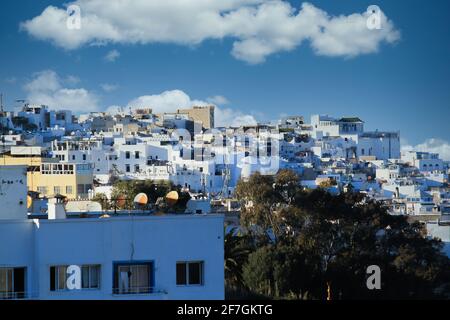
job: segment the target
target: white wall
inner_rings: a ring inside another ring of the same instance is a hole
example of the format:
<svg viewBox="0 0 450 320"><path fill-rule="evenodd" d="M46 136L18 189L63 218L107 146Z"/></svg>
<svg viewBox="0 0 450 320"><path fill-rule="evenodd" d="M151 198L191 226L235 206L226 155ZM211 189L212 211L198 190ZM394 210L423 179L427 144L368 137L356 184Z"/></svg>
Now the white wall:
<svg viewBox="0 0 450 320"><path fill-rule="evenodd" d="M27 219L27 211L26 207L27 203L27 185L26 166L0 166L0 219Z"/></svg>
<svg viewBox="0 0 450 320"><path fill-rule="evenodd" d="M35 225L32 220L0 221L0 265L10 265L27 267L28 281L31 285L27 289L34 294L33 298L46 299L224 299L224 259L223 236L223 215L164 215L166 216L97 218L49 220L36 220ZM158 293L131 295L113 295L113 262L130 261L153 261L155 269L155 291L163 291L168 293ZM50 265L81 265L83 264L101 264L101 288L89 290L50 292ZM176 286L176 261L204 261L204 286Z"/></svg>

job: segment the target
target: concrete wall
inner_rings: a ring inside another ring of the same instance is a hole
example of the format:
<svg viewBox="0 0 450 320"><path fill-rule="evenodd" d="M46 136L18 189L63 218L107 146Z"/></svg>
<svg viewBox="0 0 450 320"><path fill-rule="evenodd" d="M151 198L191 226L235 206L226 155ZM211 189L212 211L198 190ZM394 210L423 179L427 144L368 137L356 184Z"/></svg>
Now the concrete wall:
<svg viewBox="0 0 450 320"><path fill-rule="evenodd" d="M97 218L81 219L37 220L7 221L0 223L0 265L27 266L29 292L33 294L32 298L47 299L224 299L223 215L166 215L166 216ZM166 293L158 293L131 295L113 295L113 262L130 261L153 261L155 269L155 290ZM50 291L50 265L82 265L85 264L101 264L101 289L93 289L73 291ZM204 261L204 286L176 286L176 261Z"/></svg>
<svg viewBox="0 0 450 320"><path fill-rule="evenodd" d="M0 166L0 220L5 219L26 219L27 189L27 177L26 166Z"/></svg>

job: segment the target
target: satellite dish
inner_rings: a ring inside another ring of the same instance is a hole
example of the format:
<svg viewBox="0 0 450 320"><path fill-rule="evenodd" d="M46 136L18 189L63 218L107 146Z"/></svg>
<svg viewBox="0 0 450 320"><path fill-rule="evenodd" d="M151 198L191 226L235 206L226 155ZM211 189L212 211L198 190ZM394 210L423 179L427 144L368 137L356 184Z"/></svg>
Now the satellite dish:
<svg viewBox="0 0 450 320"><path fill-rule="evenodd" d="M33 201L31 196L27 195L27 208L29 209L32 205L32 203Z"/></svg>
<svg viewBox="0 0 450 320"><path fill-rule="evenodd" d="M134 199L134 203L138 206L145 206L148 202L148 198L146 194L144 193L140 193L136 195Z"/></svg>
<svg viewBox="0 0 450 320"><path fill-rule="evenodd" d="M175 205L179 198L178 192L176 191L172 191L168 193L165 198L168 205L171 206Z"/></svg>

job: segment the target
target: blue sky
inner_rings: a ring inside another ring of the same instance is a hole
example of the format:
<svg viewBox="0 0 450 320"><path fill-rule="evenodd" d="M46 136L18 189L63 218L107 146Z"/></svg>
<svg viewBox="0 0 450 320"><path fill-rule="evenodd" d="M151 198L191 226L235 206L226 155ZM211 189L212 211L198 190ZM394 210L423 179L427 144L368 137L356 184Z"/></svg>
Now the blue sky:
<svg viewBox="0 0 450 320"><path fill-rule="evenodd" d="M314 6L327 12L330 16L347 15L364 12L369 5L376 3L393 23L402 36L394 43L381 43L378 51L353 57L320 55L306 42L288 51L282 50L266 56L265 61L254 64L239 58L231 53L235 39L228 37L221 39L207 38L196 44L181 45L175 41L140 44L123 41L109 42L99 45L83 44L75 48L66 48L51 41L39 39L36 35L20 27L20 23L38 17L50 4L63 9L63 2L26 0L22 1L4 1L0 21L1 50L0 91L4 93L6 107L14 107L14 100L30 97L30 83L42 70L51 70L57 75L62 87L81 88L95 100L96 107L101 110L113 105L126 105L132 100L145 95L157 95L167 90L181 90L192 99L204 100L217 95L225 97L230 102L222 107L253 116L259 120L275 119L284 114L300 114L309 119L311 114L317 113L335 115L357 115L364 119L368 129L400 130L403 138L414 146L430 138L450 140L448 121L450 114L450 36L449 1L435 1L401 0L376 2L356 0L310 1ZM120 53L114 61L109 61L104 57L113 50ZM291 6L298 9L302 1L290 1Z"/></svg>

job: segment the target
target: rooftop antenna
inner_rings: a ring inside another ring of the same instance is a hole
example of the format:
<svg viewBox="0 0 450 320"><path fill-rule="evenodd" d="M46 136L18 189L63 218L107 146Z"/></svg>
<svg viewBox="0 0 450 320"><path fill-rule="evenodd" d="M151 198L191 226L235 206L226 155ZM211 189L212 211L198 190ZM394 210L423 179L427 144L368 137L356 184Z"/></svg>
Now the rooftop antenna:
<svg viewBox="0 0 450 320"><path fill-rule="evenodd" d="M22 108L24 107L26 103L26 99L16 99L15 102L18 103L22 103ZM18 108L17 104L15 108Z"/></svg>

